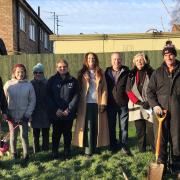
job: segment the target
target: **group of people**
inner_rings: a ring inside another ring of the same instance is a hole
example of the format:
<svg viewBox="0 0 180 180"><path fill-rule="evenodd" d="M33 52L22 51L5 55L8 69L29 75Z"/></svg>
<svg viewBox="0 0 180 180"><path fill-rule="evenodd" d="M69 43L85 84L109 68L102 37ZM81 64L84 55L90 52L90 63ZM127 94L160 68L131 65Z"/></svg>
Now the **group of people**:
<svg viewBox="0 0 180 180"><path fill-rule="evenodd" d="M58 60L56 64L56 74L52 76L47 80L44 76L44 66L39 63L33 67L33 72L34 78L30 83L27 79L25 66L22 64L17 64L13 67L12 74L12 79L6 82L3 89L2 80L0 83L0 104L3 118L8 121L10 136L10 146L12 157L17 159L17 154L16 145L18 128L20 131L20 136L22 141L23 153L23 157L26 161L29 157L28 154L28 123L30 122L33 129L33 145L34 153L44 150L45 151L49 149L49 130L52 122L52 154L53 158L58 158L59 154L58 150L61 137L63 134L64 142L64 156L68 158L71 154L71 144L80 147L84 147L84 152L86 156L90 156L97 152L98 147L108 146L113 153L120 149L125 154L131 156L132 154L128 146L128 121L134 121L137 135L139 152L145 152L148 139L152 151L155 152L155 142L158 123L154 115L162 115L166 112L166 118L163 123L160 152L158 162L166 165L168 156L167 145L170 141L172 158L174 162L180 161L180 125L179 121L180 116L179 112L180 106L180 63L176 58L177 53L175 48L171 41L168 41L162 51L163 59L162 66L155 70L150 66L149 61L143 52L135 55L132 62L133 66L131 70L126 66L122 65L122 58L121 53L115 52L111 54L111 66L106 68L105 72L100 68L97 54L90 52L85 54L82 68L78 73L77 79L69 74L67 61L63 59ZM116 137L116 128L117 118L119 122L119 138ZM72 136L72 128L74 119L76 119L74 133ZM39 142L41 130L42 132L42 148Z"/></svg>

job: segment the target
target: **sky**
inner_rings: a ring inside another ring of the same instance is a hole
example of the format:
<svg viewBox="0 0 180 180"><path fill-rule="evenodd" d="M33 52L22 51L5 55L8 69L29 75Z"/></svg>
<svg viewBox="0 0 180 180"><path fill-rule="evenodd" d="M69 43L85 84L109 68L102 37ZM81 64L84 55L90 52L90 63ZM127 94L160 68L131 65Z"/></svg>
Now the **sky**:
<svg viewBox="0 0 180 180"><path fill-rule="evenodd" d="M171 16L167 11L164 5L161 0L26 0L37 13L38 6L40 6L41 12L41 16L42 20L46 23L51 30L54 31L54 27L53 12L57 15L59 15L59 20L58 33L59 35L72 34L81 34L79 33L88 34L115 34L138 33L144 33L151 29L155 29L158 31L171 31L172 26L170 22L172 20ZM163 0L170 14L175 6L175 0ZM55 33L57 34L57 25Z"/></svg>

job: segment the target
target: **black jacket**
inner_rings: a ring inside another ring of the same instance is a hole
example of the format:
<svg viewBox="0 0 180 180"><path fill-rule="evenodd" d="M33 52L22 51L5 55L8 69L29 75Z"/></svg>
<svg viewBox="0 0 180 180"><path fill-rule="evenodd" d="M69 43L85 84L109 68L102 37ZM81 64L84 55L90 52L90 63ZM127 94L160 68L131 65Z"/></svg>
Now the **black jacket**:
<svg viewBox="0 0 180 180"><path fill-rule="evenodd" d="M79 92L78 81L68 73L66 75L65 79L62 79L59 73L58 72L48 80L47 87L48 95L50 99L49 105L49 109L51 113L52 117L50 118L54 120L57 119L63 119L65 118L57 118L56 113L57 110L60 109L63 111L68 108L68 109L70 112L67 118L66 119L73 120L76 114L79 96Z"/></svg>
<svg viewBox="0 0 180 180"><path fill-rule="evenodd" d="M180 62L176 60L176 64L173 76L170 76L167 71L167 67L165 63L155 71L154 72L151 77L150 80L147 91L148 101L151 107L157 106L158 105L162 107L163 109L168 110L168 113L170 113L170 131L172 140L173 148L173 154L179 156L180 156Z"/></svg>
<svg viewBox="0 0 180 180"><path fill-rule="evenodd" d="M3 83L1 77L0 78L0 107L3 114L7 114L7 102L4 92L3 87Z"/></svg>
<svg viewBox="0 0 180 180"><path fill-rule="evenodd" d="M121 68L121 72L116 84L112 73L112 67L108 67L105 72L106 82L107 82L108 94L108 106L115 105L121 106L129 104L128 103L128 97L126 93L126 87L127 79L129 71L129 68L125 66L122 66Z"/></svg>

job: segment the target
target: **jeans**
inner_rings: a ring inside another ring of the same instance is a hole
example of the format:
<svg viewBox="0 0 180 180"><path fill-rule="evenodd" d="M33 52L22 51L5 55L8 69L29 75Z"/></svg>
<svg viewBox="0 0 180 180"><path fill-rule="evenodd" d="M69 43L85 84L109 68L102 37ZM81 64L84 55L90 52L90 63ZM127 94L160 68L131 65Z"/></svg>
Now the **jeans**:
<svg viewBox="0 0 180 180"><path fill-rule="evenodd" d="M26 157L28 154L29 141L28 138L28 122L22 122L21 125L20 125L16 128L14 127L18 124L14 123L8 122L10 133L10 146L11 152L12 154L16 154L17 153L16 150L17 139L18 131L19 128L20 132L20 136L22 144L23 150L23 157Z"/></svg>
<svg viewBox="0 0 180 180"><path fill-rule="evenodd" d="M123 106L111 106L113 105L109 106L108 107L107 111L108 115L109 128L110 140L110 148L115 148L117 146L116 131L116 126L117 116L118 114L119 126L119 139L120 143L122 146L127 144L128 136L128 107L127 105Z"/></svg>

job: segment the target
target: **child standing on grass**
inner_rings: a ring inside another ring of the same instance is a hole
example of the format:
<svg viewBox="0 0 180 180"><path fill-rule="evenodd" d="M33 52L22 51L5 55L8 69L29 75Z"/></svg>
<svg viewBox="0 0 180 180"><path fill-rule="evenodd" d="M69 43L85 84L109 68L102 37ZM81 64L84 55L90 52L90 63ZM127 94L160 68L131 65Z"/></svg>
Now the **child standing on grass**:
<svg viewBox="0 0 180 180"><path fill-rule="evenodd" d="M34 89L32 85L27 79L25 66L22 64L17 64L13 67L12 74L12 79L6 82L4 86L5 95L8 103L8 122L10 134L10 147L13 159L17 159L17 152L16 148L17 138L18 129L20 130L20 135L22 143L23 151L23 158L25 161L29 158L28 153L28 148L29 144L28 137L28 123L33 111L35 106L36 100ZM18 128L15 128L18 124Z"/></svg>

